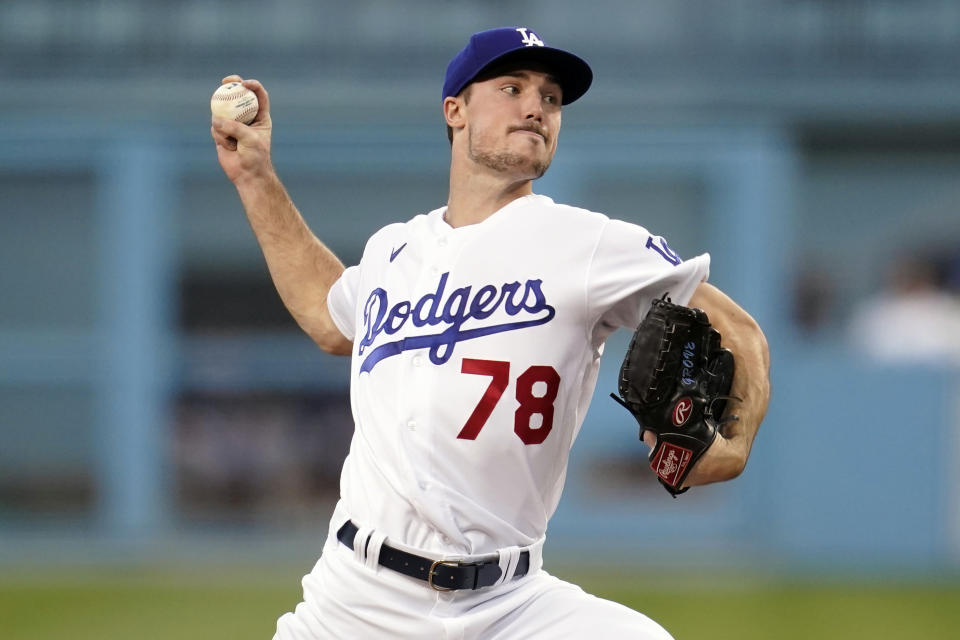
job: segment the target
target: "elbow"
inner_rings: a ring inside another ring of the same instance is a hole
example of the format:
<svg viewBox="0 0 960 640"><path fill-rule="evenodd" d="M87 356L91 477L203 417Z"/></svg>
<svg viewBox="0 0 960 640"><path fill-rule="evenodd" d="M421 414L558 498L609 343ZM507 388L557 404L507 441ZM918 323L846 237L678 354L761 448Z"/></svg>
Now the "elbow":
<svg viewBox="0 0 960 640"><path fill-rule="evenodd" d="M335 323L324 305L319 313L303 314L296 314L291 309L291 314L299 326L323 352L333 355L351 355L353 346L352 341L345 337Z"/></svg>
<svg viewBox="0 0 960 640"><path fill-rule="evenodd" d="M326 353L333 355L352 355L353 342L348 340L337 329L331 331L317 332L310 333L310 337L320 349Z"/></svg>
<svg viewBox="0 0 960 640"><path fill-rule="evenodd" d="M320 348L327 353L332 355L349 356L352 354L352 343L343 339L334 344L330 343L321 346Z"/></svg>
<svg viewBox="0 0 960 640"><path fill-rule="evenodd" d="M725 460L723 464L717 466L708 482L726 482L737 478L741 476L745 469L747 461L747 456L734 455Z"/></svg>
<svg viewBox="0 0 960 640"><path fill-rule="evenodd" d="M746 467L747 459L748 458L744 457L735 460L731 463L726 471L726 476L721 481L727 481L735 479L742 475Z"/></svg>

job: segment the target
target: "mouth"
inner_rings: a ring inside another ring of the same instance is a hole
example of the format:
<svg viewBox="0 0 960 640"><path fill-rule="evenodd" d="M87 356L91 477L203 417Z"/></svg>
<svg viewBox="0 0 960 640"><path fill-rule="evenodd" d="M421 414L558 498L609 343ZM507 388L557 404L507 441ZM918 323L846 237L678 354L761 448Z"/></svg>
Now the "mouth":
<svg viewBox="0 0 960 640"><path fill-rule="evenodd" d="M515 133L528 134L536 137L546 142L546 135L541 130L531 127L516 127L511 129L511 133Z"/></svg>

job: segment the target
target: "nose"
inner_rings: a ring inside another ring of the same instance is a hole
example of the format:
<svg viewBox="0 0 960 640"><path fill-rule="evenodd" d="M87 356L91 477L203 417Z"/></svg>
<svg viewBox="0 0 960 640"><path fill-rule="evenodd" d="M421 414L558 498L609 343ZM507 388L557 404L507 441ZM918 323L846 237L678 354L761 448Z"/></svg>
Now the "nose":
<svg viewBox="0 0 960 640"><path fill-rule="evenodd" d="M523 104L524 114L524 119L530 120L531 119L542 123L543 115L543 109L542 100L539 92L529 92Z"/></svg>

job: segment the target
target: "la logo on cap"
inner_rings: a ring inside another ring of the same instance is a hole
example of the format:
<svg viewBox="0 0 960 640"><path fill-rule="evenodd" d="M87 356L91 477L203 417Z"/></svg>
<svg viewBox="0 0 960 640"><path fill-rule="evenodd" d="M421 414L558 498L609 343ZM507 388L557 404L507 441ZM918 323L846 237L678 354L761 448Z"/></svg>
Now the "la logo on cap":
<svg viewBox="0 0 960 640"><path fill-rule="evenodd" d="M516 29L523 37L521 41L526 47L537 46L543 47L545 44L534 32L530 31L528 33L528 28L521 27Z"/></svg>

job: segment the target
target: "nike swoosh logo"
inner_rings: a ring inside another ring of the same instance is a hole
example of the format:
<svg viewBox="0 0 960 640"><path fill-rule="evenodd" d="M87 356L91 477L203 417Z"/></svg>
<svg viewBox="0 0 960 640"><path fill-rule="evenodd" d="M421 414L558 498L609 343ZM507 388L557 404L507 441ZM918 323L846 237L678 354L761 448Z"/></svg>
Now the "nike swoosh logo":
<svg viewBox="0 0 960 640"><path fill-rule="evenodd" d="M393 262L394 260L405 247L408 243L405 243L396 249L391 252L390 260L388 261Z"/></svg>

